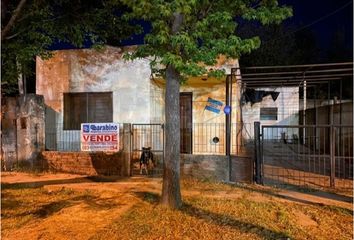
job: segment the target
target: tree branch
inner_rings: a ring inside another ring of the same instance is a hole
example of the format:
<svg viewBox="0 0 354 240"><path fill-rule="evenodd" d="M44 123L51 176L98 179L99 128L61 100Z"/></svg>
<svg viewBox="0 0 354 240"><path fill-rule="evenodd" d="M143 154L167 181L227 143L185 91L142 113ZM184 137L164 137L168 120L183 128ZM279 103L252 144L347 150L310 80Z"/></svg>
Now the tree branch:
<svg viewBox="0 0 354 240"><path fill-rule="evenodd" d="M26 2L26 0L21 0L14 11L12 16L7 24L1 32L1 40L3 41L8 34L11 29L15 23L18 17Z"/></svg>
<svg viewBox="0 0 354 240"><path fill-rule="evenodd" d="M173 34L177 33L180 29L182 25L183 21L183 15L179 13L174 13L173 16L174 18L172 24L172 32Z"/></svg>
<svg viewBox="0 0 354 240"><path fill-rule="evenodd" d="M24 29L24 30L18 32L12 35L8 36L7 36L3 39L9 40L16 37L20 34L26 31L28 29Z"/></svg>

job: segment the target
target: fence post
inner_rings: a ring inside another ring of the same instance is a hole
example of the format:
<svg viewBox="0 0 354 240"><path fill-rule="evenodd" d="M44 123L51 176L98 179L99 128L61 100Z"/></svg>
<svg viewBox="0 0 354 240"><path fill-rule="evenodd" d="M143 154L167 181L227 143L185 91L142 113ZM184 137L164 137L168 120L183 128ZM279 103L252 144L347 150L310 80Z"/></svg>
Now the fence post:
<svg viewBox="0 0 354 240"><path fill-rule="evenodd" d="M162 145L162 166L164 166L165 156L165 127L164 123L161 124L162 134L162 142L163 140Z"/></svg>
<svg viewBox="0 0 354 240"><path fill-rule="evenodd" d="M335 186L335 137L336 139L335 133L335 129L332 124L330 128L330 164L331 168L330 169L330 187L334 188Z"/></svg>
<svg viewBox="0 0 354 240"><path fill-rule="evenodd" d="M261 171L261 143L260 139L261 135L260 128L260 122L254 122L254 126L255 152L255 182L258 184L263 184L263 181Z"/></svg>
<svg viewBox="0 0 354 240"><path fill-rule="evenodd" d="M225 121L226 119L226 123L225 125L226 129L226 134L225 138L226 142L226 154L228 157L228 180L231 181L232 175L232 170L231 151L231 116L232 112L231 112L227 114L226 113ZM226 79L226 105L230 107L231 110L232 108L232 79L231 75L228 75Z"/></svg>
<svg viewBox="0 0 354 240"><path fill-rule="evenodd" d="M123 148L124 164L125 168L124 175L127 176L131 176L131 147L132 149L131 142L131 124L128 123L124 123L123 126Z"/></svg>
<svg viewBox="0 0 354 240"><path fill-rule="evenodd" d="M330 187L334 188L335 186L335 129L333 125L334 119L334 112L333 105L334 104L330 105L330 145Z"/></svg>

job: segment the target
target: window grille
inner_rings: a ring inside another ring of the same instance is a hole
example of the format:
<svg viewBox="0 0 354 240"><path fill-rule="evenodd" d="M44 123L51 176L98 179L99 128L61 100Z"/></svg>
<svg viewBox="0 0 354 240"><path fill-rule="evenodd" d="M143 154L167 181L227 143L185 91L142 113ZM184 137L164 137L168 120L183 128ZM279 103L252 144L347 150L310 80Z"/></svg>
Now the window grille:
<svg viewBox="0 0 354 240"><path fill-rule="evenodd" d="M278 108L260 108L260 120L277 120L278 112Z"/></svg>
<svg viewBox="0 0 354 240"><path fill-rule="evenodd" d="M88 123L113 122L112 92L83 92L81 93L64 93L64 130L80 130L81 126L81 123Z"/></svg>

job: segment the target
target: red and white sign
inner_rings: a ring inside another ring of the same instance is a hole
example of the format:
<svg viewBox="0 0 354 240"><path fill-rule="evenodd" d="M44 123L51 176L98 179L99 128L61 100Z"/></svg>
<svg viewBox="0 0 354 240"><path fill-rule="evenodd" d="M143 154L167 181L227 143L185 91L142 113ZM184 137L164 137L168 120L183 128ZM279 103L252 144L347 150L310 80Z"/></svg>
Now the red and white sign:
<svg viewBox="0 0 354 240"><path fill-rule="evenodd" d="M82 123L81 126L81 151L119 151L119 125L115 123Z"/></svg>

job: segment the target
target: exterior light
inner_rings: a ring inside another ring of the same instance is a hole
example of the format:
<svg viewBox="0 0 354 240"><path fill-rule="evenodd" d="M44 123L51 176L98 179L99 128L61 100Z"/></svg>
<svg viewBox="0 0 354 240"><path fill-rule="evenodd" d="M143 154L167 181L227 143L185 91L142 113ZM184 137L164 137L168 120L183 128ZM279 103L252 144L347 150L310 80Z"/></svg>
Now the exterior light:
<svg viewBox="0 0 354 240"><path fill-rule="evenodd" d="M227 105L223 108L225 109L223 110L226 115L230 114L231 112L231 107Z"/></svg>

